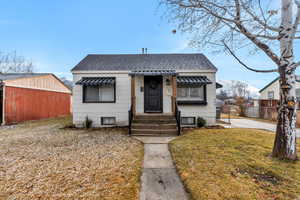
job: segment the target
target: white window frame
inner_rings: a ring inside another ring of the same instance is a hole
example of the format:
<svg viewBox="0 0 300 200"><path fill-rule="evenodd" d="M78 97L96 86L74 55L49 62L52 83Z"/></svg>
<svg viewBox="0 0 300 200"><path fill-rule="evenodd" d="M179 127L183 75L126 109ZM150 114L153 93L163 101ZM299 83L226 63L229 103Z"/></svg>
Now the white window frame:
<svg viewBox="0 0 300 200"><path fill-rule="evenodd" d="M97 86L98 88L98 100L93 101L91 100L92 101L87 101L86 98L86 88L89 87L94 87L92 86L83 86L83 103L115 103L116 101L116 89L115 85L111 86ZM100 94L102 94L101 89L103 90L103 88L111 88L112 90L112 95L113 95L111 100L101 100L102 95Z"/></svg>
<svg viewBox="0 0 300 200"><path fill-rule="evenodd" d="M108 117L101 117L101 125L116 125L116 117L112 116ZM106 118L107 119L112 119L115 121L112 123L105 123Z"/></svg>
<svg viewBox="0 0 300 200"><path fill-rule="evenodd" d="M190 116L186 116L188 117L181 117L181 123L182 125L187 126L195 126L196 124L196 117ZM187 119L188 118L192 119L191 118L193 119L193 123L183 123L182 119L183 121L183 119Z"/></svg>
<svg viewBox="0 0 300 200"><path fill-rule="evenodd" d="M274 91L268 91L267 94L268 95L268 99L274 99L275 98L275 94ZM273 96L270 95L271 93L272 95Z"/></svg>
<svg viewBox="0 0 300 200"><path fill-rule="evenodd" d="M205 86L201 86L199 87L178 87L177 90L180 89L186 89L187 91L187 95L186 97L182 97L178 95L179 93L179 91L177 91L177 97L178 101L206 101L205 96L206 96L205 91ZM191 92L192 89L194 89L197 88L199 91L200 96L198 97L192 97ZM202 92L202 96L201 94Z"/></svg>

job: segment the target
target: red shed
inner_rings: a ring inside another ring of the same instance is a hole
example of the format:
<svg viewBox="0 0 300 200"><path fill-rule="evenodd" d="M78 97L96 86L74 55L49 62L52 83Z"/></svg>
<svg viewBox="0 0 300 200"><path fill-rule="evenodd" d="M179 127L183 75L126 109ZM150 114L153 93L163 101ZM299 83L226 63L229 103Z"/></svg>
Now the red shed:
<svg viewBox="0 0 300 200"><path fill-rule="evenodd" d="M0 74L0 124L11 124L31 120L36 120L61 116L71 115L71 90L59 79L55 75L46 73L6 73L4 74Z"/></svg>

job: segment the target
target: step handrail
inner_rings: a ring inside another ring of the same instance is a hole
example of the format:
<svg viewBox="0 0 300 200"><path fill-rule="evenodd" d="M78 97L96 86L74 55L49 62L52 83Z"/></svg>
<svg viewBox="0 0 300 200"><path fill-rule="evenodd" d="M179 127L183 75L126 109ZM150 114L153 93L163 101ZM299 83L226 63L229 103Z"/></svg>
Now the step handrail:
<svg viewBox="0 0 300 200"><path fill-rule="evenodd" d="M178 136L181 135L181 111L179 110L177 102L175 102L175 116L178 128Z"/></svg>
<svg viewBox="0 0 300 200"><path fill-rule="evenodd" d="M128 128L128 133L130 137L132 133L131 132L132 127L133 113L133 107L131 104L130 109L128 112L128 119L129 123Z"/></svg>

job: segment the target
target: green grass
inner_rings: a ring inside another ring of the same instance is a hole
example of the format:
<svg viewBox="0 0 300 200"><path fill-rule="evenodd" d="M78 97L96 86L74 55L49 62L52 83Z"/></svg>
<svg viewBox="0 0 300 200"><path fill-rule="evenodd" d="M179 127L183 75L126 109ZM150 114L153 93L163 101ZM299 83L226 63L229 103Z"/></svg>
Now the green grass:
<svg viewBox="0 0 300 200"><path fill-rule="evenodd" d="M300 161L294 162L275 159L270 156L272 149L274 139L274 135L269 132L252 129L205 129L201 130L194 130L172 141L170 145L170 149L180 175L187 189L195 200L216 199L261 199L266 200L271 199L281 200L296 199L300 198Z"/></svg>

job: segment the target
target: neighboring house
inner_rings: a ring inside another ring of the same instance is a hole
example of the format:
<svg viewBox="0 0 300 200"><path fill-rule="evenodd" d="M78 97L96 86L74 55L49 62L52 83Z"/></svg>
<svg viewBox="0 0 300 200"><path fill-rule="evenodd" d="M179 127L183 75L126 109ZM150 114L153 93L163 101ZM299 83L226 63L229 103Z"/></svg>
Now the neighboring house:
<svg viewBox="0 0 300 200"><path fill-rule="evenodd" d="M279 100L279 77L275 79L268 84L259 91L260 95L260 99L263 100ZM298 102L300 99L300 81L299 76L296 76L296 95Z"/></svg>
<svg viewBox="0 0 300 200"><path fill-rule="evenodd" d="M76 66L72 70L75 85L73 89L73 122L78 127L82 126L87 117L92 120L94 127L113 126L129 126L131 121L127 111L133 111L133 123L144 122L143 130L154 131L148 129L156 129L152 120L157 120L174 122L175 114L177 110L181 111L181 121L182 125L195 126L197 117L203 117L209 126L215 124L216 118L216 76L217 68L202 54L133 54L125 55L88 55Z"/></svg>
<svg viewBox="0 0 300 200"><path fill-rule="evenodd" d="M0 124L11 124L31 120L35 120L55 117L69 115L71 106L71 90L53 74L45 73L9 73L1 74L0 72Z"/></svg>

